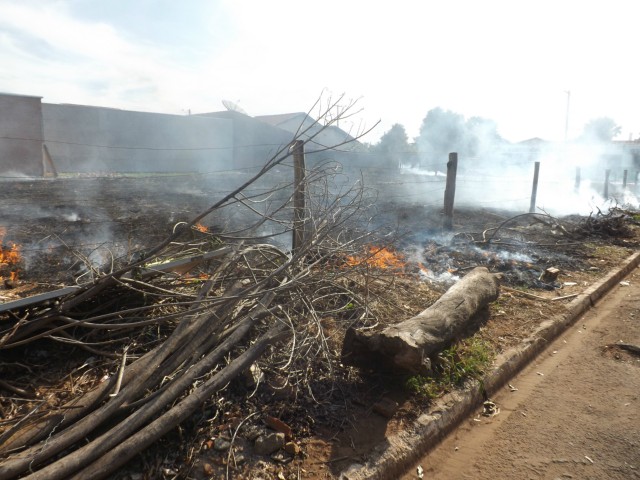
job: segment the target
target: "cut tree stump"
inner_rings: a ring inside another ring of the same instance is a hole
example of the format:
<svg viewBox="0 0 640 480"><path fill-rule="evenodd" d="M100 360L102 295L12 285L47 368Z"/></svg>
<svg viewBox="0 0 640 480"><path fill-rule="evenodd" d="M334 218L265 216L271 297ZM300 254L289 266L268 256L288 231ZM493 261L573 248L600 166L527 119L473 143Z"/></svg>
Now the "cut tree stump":
<svg viewBox="0 0 640 480"><path fill-rule="evenodd" d="M497 299L499 294L499 275L490 273L485 267L478 267L471 271L447 291L430 307L416 316L376 332L357 331L351 327L346 333L342 351L343 363L368 368L378 368L388 366L413 373L428 374L431 370L431 357L435 356L460 337L478 327L483 318L481 314L487 305Z"/></svg>
<svg viewBox="0 0 640 480"><path fill-rule="evenodd" d="M540 275L539 280L545 283L551 283L556 281L560 273L559 269L555 267L549 267Z"/></svg>

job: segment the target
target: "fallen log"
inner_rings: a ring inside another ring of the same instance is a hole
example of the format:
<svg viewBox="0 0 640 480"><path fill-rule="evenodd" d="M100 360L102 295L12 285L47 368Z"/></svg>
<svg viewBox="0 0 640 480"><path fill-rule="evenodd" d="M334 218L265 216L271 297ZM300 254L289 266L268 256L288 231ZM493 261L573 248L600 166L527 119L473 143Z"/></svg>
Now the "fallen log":
<svg viewBox="0 0 640 480"><path fill-rule="evenodd" d="M499 293L499 275L493 274L483 267L478 267L470 272L444 294L430 307L416 316L376 332L358 331L352 328L346 332L342 352L343 362L354 366L372 367L389 365L396 369L427 375L431 369L431 358L467 332L477 327L482 319L480 314L488 304L496 300Z"/></svg>

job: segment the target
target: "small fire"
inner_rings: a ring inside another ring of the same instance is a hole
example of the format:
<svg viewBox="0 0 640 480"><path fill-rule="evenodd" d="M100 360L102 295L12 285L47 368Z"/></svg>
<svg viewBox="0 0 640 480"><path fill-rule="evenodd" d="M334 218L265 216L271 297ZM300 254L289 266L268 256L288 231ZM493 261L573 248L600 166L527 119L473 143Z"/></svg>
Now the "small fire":
<svg viewBox="0 0 640 480"><path fill-rule="evenodd" d="M209 279L209 275L205 273L198 273L188 272L182 275L182 279L189 282L195 282L204 281Z"/></svg>
<svg viewBox="0 0 640 480"><path fill-rule="evenodd" d="M18 277L18 271L16 267L19 262L21 261L20 248L17 244L13 243L9 246L3 245L3 240L6 230L0 227L0 265L5 264L10 271L10 281L16 281Z"/></svg>
<svg viewBox="0 0 640 480"><path fill-rule="evenodd" d="M345 263L349 266L354 266L365 265L382 269L390 269L403 271L407 264L406 263L403 255L395 252L386 247L368 246L364 255L360 256L347 256Z"/></svg>
<svg viewBox="0 0 640 480"><path fill-rule="evenodd" d="M14 265L18 263L21 259L19 246L13 243L10 247L6 248L0 244L0 263L5 263L9 265Z"/></svg>
<svg viewBox="0 0 640 480"><path fill-rule="evenodd" d="M196 230L203 233L207 233L208 232L208 228L205 226L199 223L197 223L192 227Z"/></svg>

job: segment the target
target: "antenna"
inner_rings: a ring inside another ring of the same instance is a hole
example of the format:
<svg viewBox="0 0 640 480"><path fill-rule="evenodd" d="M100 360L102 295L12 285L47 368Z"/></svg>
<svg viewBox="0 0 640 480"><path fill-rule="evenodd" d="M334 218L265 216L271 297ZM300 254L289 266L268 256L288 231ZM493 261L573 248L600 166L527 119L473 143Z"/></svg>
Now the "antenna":
<svg viewBox="0 0 640 480"><path fill-rule="evenodd" d="M227 110L237 112L246 115L248 115L246 111L240 107L237 103L229 100L222 100L222 103Z"/></svg>

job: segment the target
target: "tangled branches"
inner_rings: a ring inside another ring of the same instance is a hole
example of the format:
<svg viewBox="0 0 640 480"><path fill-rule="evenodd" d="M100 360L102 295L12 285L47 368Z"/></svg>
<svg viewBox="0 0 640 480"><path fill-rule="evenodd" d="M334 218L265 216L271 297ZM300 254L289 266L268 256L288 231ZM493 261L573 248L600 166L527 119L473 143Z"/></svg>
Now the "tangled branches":
<svg viewBox="0 0 640 480"><path fill-rule="evenodd" d="M341 320L362 325L375 320L367 309L367 299L349 290L340 260L371 235L354 227L367 221L362 188L338 181L339 168L326 162L309 171L306 178L309 201L304 217L307 234L299 248L292 252L284 250L281 239L292 233L292 182L276 182L263 194L248 193L248 186L267 181L271 171L290 157L288 145L282 148L250 179L191 220L176 227L166 239L128 263L114 263L109 272L98 274L94 281L54 302L39 303L7 314L0 335L0 349L14 353L30 346L43 350L53 343L89 353L56 380L67 378L78 388L61 398L45 387L34 390L32 400L17 408L11 401L2 402L6 420L0 428L1 480L30 473L26 478L103 478L193 414L209 398L264 356L271 370L278 370L298 391L310 384L308 363L317 359L331 371L336 349L332 347L331 322ZM215 232L203 232L199 222L209 216L219 219L232 218L224 212L243 210L243 219ZM332 118L325 125L302 128L296 138L311 140L340 118ZM87 374L98 363L107 373L102 379ZM1 368L20 368L19 361ZM342 111L348 115L353 104Z"/></svg>
<svg viewBox="0 0 640 480"><path fill-rule="evenodd" d="M579 227L581 231L588 235L593 235L603 237L611 237L615 238L632 236L632 233L629 224L629 214L618 208L611 208L606 214L599 210L594 216L593 212L580 223Z"/></svg>

